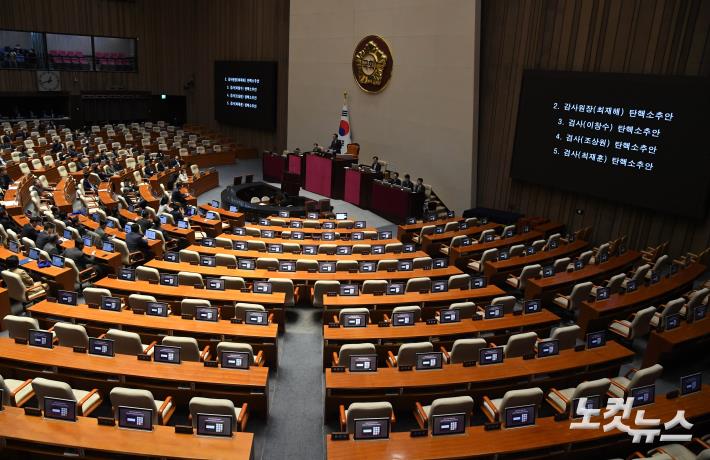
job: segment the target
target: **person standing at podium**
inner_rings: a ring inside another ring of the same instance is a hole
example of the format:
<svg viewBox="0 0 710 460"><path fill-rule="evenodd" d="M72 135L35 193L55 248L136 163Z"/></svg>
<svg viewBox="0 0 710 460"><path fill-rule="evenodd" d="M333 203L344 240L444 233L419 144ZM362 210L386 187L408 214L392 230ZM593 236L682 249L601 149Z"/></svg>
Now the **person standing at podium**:
<svg viewBox="0 0 710 460"><path fill-rule="evenodd" d="M333 152L333 154L336 154L340 152L342 147L342 141L338 139L338 135L337 134L333 134L332 140L329 149L329 151Z"/></svg>

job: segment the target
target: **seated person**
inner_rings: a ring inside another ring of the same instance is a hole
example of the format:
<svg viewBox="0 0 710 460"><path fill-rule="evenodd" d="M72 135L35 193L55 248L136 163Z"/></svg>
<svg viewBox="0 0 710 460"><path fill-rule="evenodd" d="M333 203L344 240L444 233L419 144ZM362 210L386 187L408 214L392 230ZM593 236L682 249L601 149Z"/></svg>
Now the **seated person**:
<svg viewBox="0 0 710 460"><path fill-rule="evenodd" d="M47 252L50 256L55 255L60 255L60 250L59 248L60 244L58 235L55 233L51 233L53 234L49 235L45 243L41 248L43 251Z"/></svg>
<svg viewBox="0 0 710 460"><path fill-rule="evenodd" d="M45 244L49 241L51 235L55 233L56 229L54 223L48 222L44 224L43 230L39 232L36 241L36 246L39 248L43 248Z"/></svg>
<svg viewBox="0 0 710 460"><path fill-rule="evenodd" d="M131 226L131 232L126 234L126 244L130 252L141 252L146 259L152 258L152 254L149 247L148 243L141 232L138 224L134 222Z"/></svg>
<svg viewBox="0 0 710 460"><path fill-rule="evenodd" d="M49 291L49 287L46 283L40 282L35 282L33 278L22 268L19 265L19 260L17 256L13 255L7 258L6 261L7 270L12 272L20 276L23 283L26 289L34 291L40 290Z"/></svg>
<svg viewBox="0 0 710 460"><path fill-rule="evenodd" d="M152 228L153 224L152 220L150 218L150 213L146 210L144 209L141 213L141 217L138 219L136 223L138 224L140 228L142 233L145 233L146 230Z"/></svg>
<svg viewBox="0 0 710 460"><path fill-rule="evenodd" d="M413 192L418 193L424 193L425 191L425 187L423 183L423 178L418 178L416 183L413 188Z"/></svg>
<svg viewBox="0 0 710 460"><path fill-rule="evenodd" d="M103 275L105 270L98 263L96 259L93 255L88 255L83 252L84 244L82 240L76 240L73 247L67 248L64 251L63 256L66 258L72 259L76 265L78 270L81 271L91 268L101 276Z"/></svg>
<svg viewBox="0 0 710 460"><path fill-rule="evenodd" d="M390 179L388 179L388 182L393 185L401 186L402 184L401 180L399 179L399 175L397 172L393 172L391 175Z"/></svg>
<svg viewBox="0 0 710 460"><path fill-rule="evenodd" d="M414 186L414 183L411 181L410 176L409 174L405 174L404 179L401 184L401 185L403 188L407 188L411 190L413 190Z"/></svg>
<svg viewBox="0 0 710 460"><path fill-rule="evenodd" d="M171 197L171 201L174 203L178 203L183 206L187 206L188 204L186 200L186 196L181 192L179 187L177 186L176 186L172 193Z"/></svg>
<svg viewBox="0 0 710 460"><path fill-rule="evenodd" d="M26 237L32 240L32 241L36 241L38 236L38 232L36 227L40 225L41 221L40 217L35 216L31 217L29 222L23 225L20 235L21 238Z"/></svg>
<svg viewBox="0 0 710 460"><path fill-rule="evenodd" d="M374 172L378 173L381 172L382 165L379 163L379 159L377 156L373 156L372 163L369 168Z"/></svg>

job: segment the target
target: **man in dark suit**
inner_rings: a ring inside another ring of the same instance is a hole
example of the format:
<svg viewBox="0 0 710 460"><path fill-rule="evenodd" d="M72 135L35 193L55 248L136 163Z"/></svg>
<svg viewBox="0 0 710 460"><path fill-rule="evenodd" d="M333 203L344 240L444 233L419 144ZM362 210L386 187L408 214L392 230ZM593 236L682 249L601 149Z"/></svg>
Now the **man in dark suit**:
<svg viewBox="0 0 710 460"><path fill-rule="evenodd" d="M146 230L151 228L153 226L153 222L150 218L150 214L147 210L143 210L141 214L141 216L137 221L136 223L138 224L140 228L142 233L145 233Z"/></svg>
<svg viewBox="0 0 710 460"><path fill-rule="evenodd" d="M32 217L29 222L23 225L20 236L21 238L26 237L30 239L34 242L36 241L38 236L38 232L35 227L42 221L37 217Z"/></svg>
<svg viewBox="0 0 710 460"><path fill-rule="evenodd" d="M150 249L147 241L144 237L140 230L139 226L136 222L131 225L131 231L126 234L126 244L130 252L134 252L139 251L143 254L146 259L148 259L152 257Z"/></svg>
<svg viewBox="0 0 710 460"><path fill-rule="evenodd" d="M414 185L413 192L418 193L423 193L425 192L425 188L423 183L423 179L422 178L418 178L416 184Z"/></svg>
<svg viewBox="0 0 710 460"><path fill-rule="evenodd" d="M333 134L332 140L329 149L335 153L340 153L341 151L342 145L342 141L339 140L337 134Z"/></svg>
<svg viewBox="0 0 710 460"><path fill-rule="evenodd" d="M403 184L402 183L397 172L393 172L389 180L389 183L393 185L401 186Z"/></svg>
<svg viewBox="0 0 710 460"><path fill-rule="evenodd" d="M403 188L407 188L411 190L413 190L414 184L411 180L409 174L405 174L404 179L401 184L401 185Z"/></svg>
<svg viewBox="0 0 710 460"><path fill-rule="evenodd" d="M186 197L181 193L180 188L176 186L173 191L171 197L171 202L180 204L182 207L187 206Z"/></svg>
<svg viewBox="0 0 710 460"><path fill-rule="evenodd" d="M76 240L74 243L74 247L69 247L64 250L63 255L66 258L72 259L80 271L84 270L95 265L96 261L94 257L88 255L83 252L84 244L82 240Z"/></svg>
<svg viewBox="0 0 710 460"><path fill-rule="evenodd" d="M373 161L370 167L370 169L374 172L378 173L381 172L381 164L379 163L379 159L377 156L373 156Z"/></svg>

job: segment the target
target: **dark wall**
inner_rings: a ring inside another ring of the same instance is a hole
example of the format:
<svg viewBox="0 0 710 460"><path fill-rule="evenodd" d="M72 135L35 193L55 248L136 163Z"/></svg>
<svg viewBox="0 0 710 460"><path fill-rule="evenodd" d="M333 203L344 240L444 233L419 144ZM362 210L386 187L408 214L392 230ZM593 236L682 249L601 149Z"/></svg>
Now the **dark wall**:
<svg viewBox="0 0 710 460"><path fill-rule="evenodd" d="M531 215L546 216L566 223L573 228L594 225L594 240L601 241L627 233L630 247L639 248L669 240L671 254L676 255L688 250L700 251L710 245L710 214L701 222L652 212L572 193L512 181L509 176L521 79L523 69L642 73L646 74L710 76L710 0L483 0L480 72L480 112L477 186L478 205L518 211ZM577 209L585 211L582 215L575 214Z"/></svg>
<svg viewBox="0 0 710 460"><path fill-rule="evenodd" d="M288 64L288 42L289 0L66 0L49 2L41 0L3 0L0 28L95 35L117 36L138 38L138 73L102 72L62 72L62 90L75 94L79 92L109 90L146 91L155 94L187 96L187 121L217 127L243 144L266 148L285 147ZM221 59L275 60L279 62L279 100L277 108L277 132L264 132L217 125L213 118L213 61ZM35 71L7 70L0 72L0 92L27 92L37 90ZM195 82L190 88L185 88L189 81Z"/></svg>

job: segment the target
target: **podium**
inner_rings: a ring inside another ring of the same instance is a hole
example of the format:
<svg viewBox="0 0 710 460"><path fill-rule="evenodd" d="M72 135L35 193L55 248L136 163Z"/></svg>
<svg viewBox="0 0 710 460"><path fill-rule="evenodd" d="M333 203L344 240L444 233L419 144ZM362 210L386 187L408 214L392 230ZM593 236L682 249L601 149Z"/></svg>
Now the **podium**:
<svg viewBox="0 0 710 460"><path fill-rule="evenodd" d="M345 169L344 201L348 202L365 209L369 208L370 204L372 185L373 181L378 178L378 174L368 170L364 170L354 167Z"/></svg>
<svg viewBox="0 0 710 460"><path fill-rule="evenodd" d="M306 168L305 175L305 189L311 192L328 197L336 199L342 199L344 194L345 176L345 168L355 161L350 155L338 155L333 159L310 153L306 155L305 164Z"/></svg>
<svg viewBox="0 0 710 460"><path fill-rule="evenodd" d="M264 153L262 159L263 181L280 183L282 181L284 172L287 171L286 158L278 154Z"/></svg>
<svg viewBox="0 0 710 460"><path fill-rule="evenodd" d="M378 180L372 182L372 187L370 209L377 214L390 220L396 223L403 223L408 216L421 217L423 213L423 205L425 197L425 193L414 193L407 189L390 185Z"/></svg>

